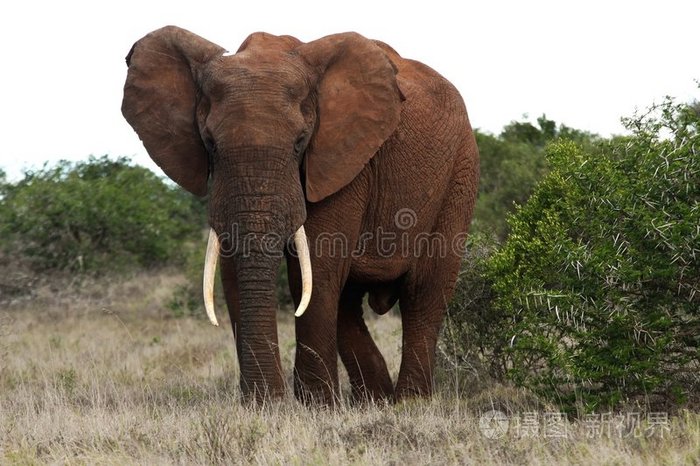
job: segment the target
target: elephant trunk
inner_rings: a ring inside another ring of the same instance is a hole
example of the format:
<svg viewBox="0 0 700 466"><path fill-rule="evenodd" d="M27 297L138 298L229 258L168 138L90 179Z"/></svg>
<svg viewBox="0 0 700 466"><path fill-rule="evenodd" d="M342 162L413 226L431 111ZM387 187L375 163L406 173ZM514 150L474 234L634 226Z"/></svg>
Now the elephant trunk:
<svg viewBox="0 0 700 466"><path fill-rule="evenodd" d="M220 253L232 258L236 288L226 288L227 301L237 300L234 321L241 375L241 388L245 397L258 399L281 394L284 388L278 345L276 318L277 303L276 296L277 273L288 236L297 230L295 237L297 248L305 258L299 261L310 277L310 265L303 226L306 215L303 193L299 179L299 168L286 151L272 147L247 146L230 149L230 153L221 149L214 170L209 205L210 223L221 236L210 233L204 280L205 305L211 322L217 324L213 306L213 278ZM309 302L311 281L308 277L304 282L307 289L305 303ZM303 312L305 305L296 310L298 315Z"/></svg>
<svg viewBox="0 0 700 466"><path fill-rule="evenodd" d="M280 258L256 248L234 258L236 269L241 313L238 334L240 339L239 350L239 360L241 375L241 390L244 397L259 400L284 394L284 385L279 351L276 318L276 281Z"/></svg>

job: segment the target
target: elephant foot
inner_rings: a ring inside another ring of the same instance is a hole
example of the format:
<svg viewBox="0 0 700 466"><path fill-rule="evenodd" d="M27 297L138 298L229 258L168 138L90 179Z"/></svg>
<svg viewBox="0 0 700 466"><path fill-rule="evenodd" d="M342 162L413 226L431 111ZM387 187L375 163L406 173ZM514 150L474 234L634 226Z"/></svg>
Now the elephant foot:
<svg viewBox="0 0 700 466"><path fill-rule="evenodd" d="M389 385L372 389L365 387L353 387L351 401L353 405L379 405L395 401L394 400L394 392L393 387L390 382Z"/></svg>
<svg viewBox="0 0 700 466"><path fill-rule="evenodd" d="M286 395L287 392L284 386L280 387L267 387L261 388L257 385L250 387L241 383L241 400L243 404L252 406L257 405L262 405L271 401L275 401L283 399Z"/></svg>
<svg viewBox="0 0 700 466"><path fill-rule="evenodd" d="M307 406L314 407L334 407L339 403L340 399L336 388L330 384L324 383L311 384L303 383L299 378L295 378L294 387L294 394L297 400Z"/></svg>
<svg viewBox="0 0 700 466"><path fill-rule="evenodd" d="M369 404L389 400L393 400L395 396L393 384L390 377L383 358L379 354L379 358L366 358L364 361L364 369L358 364L348 363L346 366L350 380L352 399L354 403L363 404ZM374 361L374 365L369 363Z"/></svg>
<svg viewBox="0 0 700 466"><path fill-rule="evenodd" d="M427 398L432 396L433 390L432 384L426 382L422 383L400 382L397 385L395 392L395 401L399 402L399 401L418 398Z"/></svg>

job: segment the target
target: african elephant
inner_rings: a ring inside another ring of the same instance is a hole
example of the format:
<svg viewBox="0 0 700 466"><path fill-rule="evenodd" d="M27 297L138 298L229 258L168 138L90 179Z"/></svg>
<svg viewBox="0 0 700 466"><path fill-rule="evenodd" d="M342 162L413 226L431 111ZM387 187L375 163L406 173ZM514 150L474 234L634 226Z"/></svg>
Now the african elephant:
<svg viewBox="0 0 700 466"><path fill-rule="evenodd" d="M211 289L218 261L237 348L243 398L258 400L283 395L285 386L278 347L275 284L282 257L287 261L290 290L297 305L294 392L298 399L332 404L338 397L337 353L348 371L354 397L391 398L431 394L436 343L448 300L452 294L476 196L479 173L478 152L462 97L446 79L424 64L404 58L386 44L352 33L334 34L305 44L294 37L254 33L233 53L182 28L168 26L150 33L134 44L126 59L128 67L122 110L152 158L173 181L197 196L207 195L211 231L205 267L205 302L210 319L216 324ZM383 314L399 301L402 324L402 359L396 387L363 319L362 299L367 294L373 311Z"/></svg>

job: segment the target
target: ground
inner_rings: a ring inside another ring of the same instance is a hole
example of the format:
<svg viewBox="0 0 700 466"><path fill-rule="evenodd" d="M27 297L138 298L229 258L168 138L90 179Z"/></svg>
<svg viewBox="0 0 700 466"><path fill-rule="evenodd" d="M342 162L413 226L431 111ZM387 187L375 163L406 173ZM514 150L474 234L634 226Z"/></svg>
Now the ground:
<svg viewBox="0 0 700 466"><path fill-rule="evenodd" d="M291 464L587 464L691 464L700 462L700 415L685 412L655 421L645 417L629 431L616 430L611 422L592 430L591 422L562 420L548 430L547 415L556 415L556 409L539 404L523 392L501 385L490 385L468 393L454 387L470 386L467 380L455 384L453 378L468 376L441 371L435 398L392 405L353 405L344 399L335 409L306 408L291 397L256 408L239 402L238 373L230 327L222 308L219 313L221 328L213 328L204 317L176 317L166 304L183 278L168 270L117 279L84 281L55 285L37 285L31 299L6 300L0 307L0 464L230 464L234 463ZM400 320L392 314L368 320L394 378L399 368ZM278 321L283 364L290 375L294 351L293 311L281 309Z"/></svg>

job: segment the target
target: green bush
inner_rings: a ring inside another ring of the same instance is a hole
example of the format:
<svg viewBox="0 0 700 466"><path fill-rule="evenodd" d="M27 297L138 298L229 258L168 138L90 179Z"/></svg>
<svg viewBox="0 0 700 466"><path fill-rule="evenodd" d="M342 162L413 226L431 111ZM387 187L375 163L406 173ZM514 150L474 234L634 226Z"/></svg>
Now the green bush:
<svg viewBox="0 0 700 466"><path fill-rule="evenodd" d="M165 183L148 169L132 165L127 158L111 159L105 156L75 163L62 161L53 166L45 166L39 170L25 173L24 178L17 183L9 184L3 181L0 196L0 247L16 257L24 257L38 271L59 269L74 272L98 272L136 266L154 266L178 260L182 257L184 241L198 236L204 222L204 210L200 203L180 189Z"/></svg>
<svg viewBox="0 0 700 466"><path fill-rule="evenodd" d="M550 170L528 201L509 218L510 233L503 247L490 256L469 262L466 275L476 275L483 303L458 297L449 310L461 338L468 338L467 351L478 349L494 375L504 374L514 382L560 404L564 410L599 411L634 401L655 406L680 404L699 394L700 338L700 118L694 107L666 101L645 115L625 120L632 135L586 147L566 140L549 145L546 152Z"/></svg>
<svg viewBox="0 0 700 466"><path fill-rule="evenodd" d="M498 136L475 132L480 154L480 165L481 177L479 187L479 195L475 209L472 231L479 234L489 234L503 241L507 235L508 227L505 219L508 213L513 212L515 204L522 204L527 200L536 184L547 173L547 166L544 155L544 148L548 142L560 139L576 141L587 147L592 145L600 139L596 135L575 129L548 119L543 115L537 119L537 126L527 121L514 121L507 125Z"/></svg>
<svg viewBox="0 0 700 466"><path fill-rule="evenodd" d="M468 238L461 270L458 276L454 294L449 306L441 337L438 343L439 367L437 377L452 389L457 389L459 393L477 393L494 379L503 380L505 373L499 366L503 359L494 343L494 325L498 324L497 319L498 315L493 308L492 282L486 273L490 258L498 246L493 236L488 234L472 233Z"/></svg>
<svg viewBox="0 0 700 466"><path fill-rule="evenodd" d="M543 150L527 142L517 141L507 141L500 137L476 132L476 138L480 153L480 169L481 173L478 198L475 208L471 231L480 234L487 234L504 241L509 228L505 220L508 213L513 212L515 203L522 203L526 201L535 185L545 174L546 167Z"/></svg>

